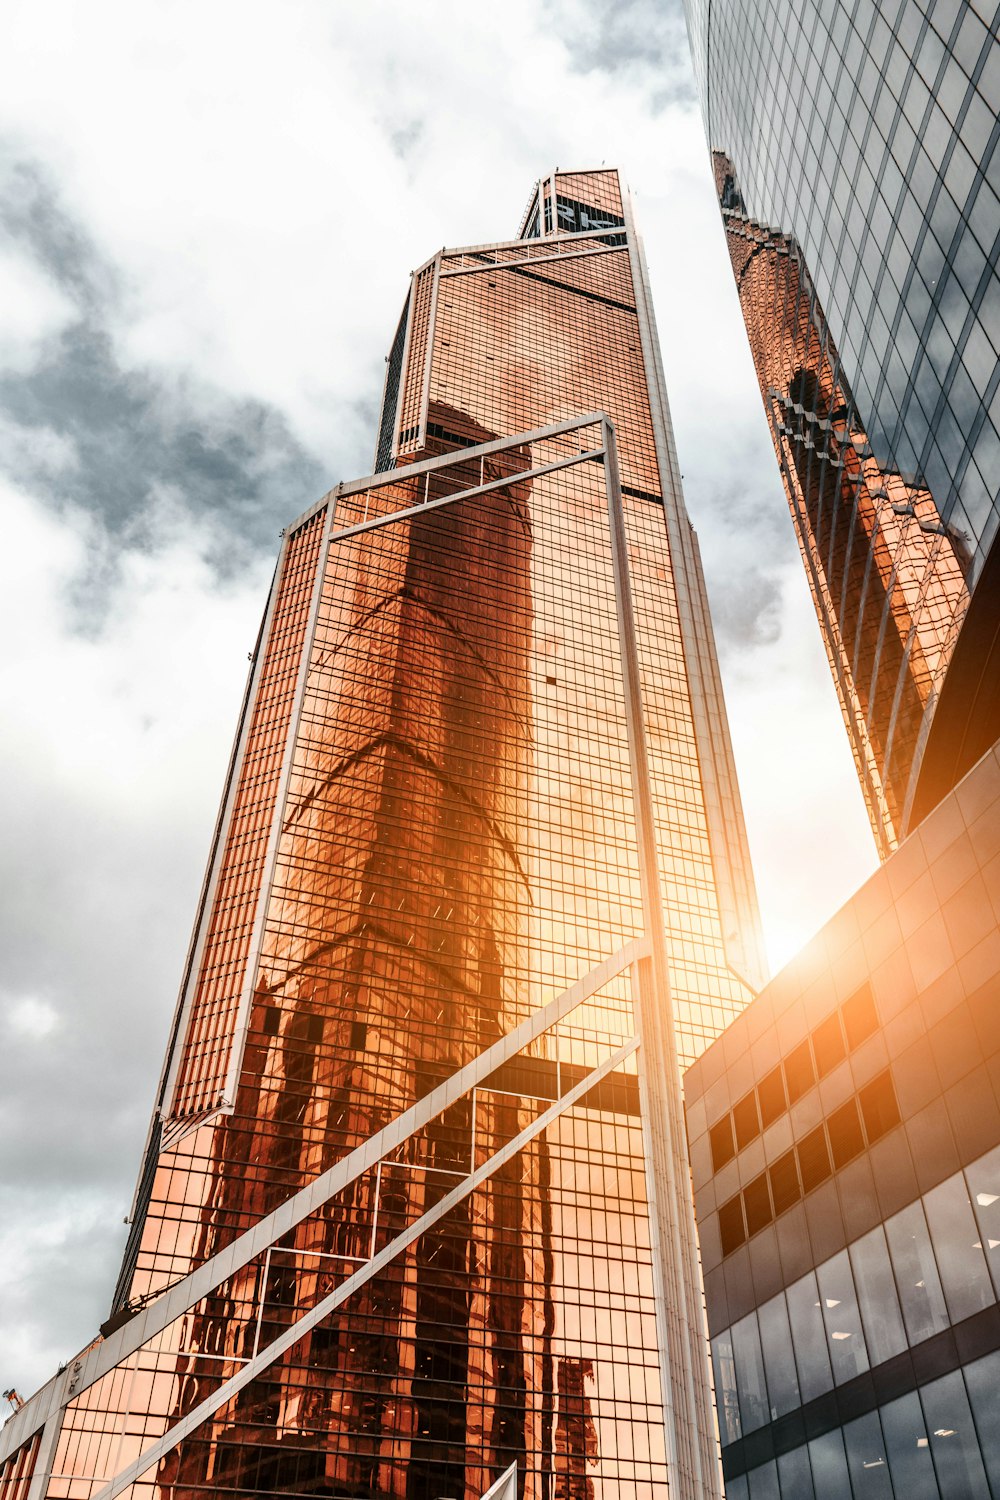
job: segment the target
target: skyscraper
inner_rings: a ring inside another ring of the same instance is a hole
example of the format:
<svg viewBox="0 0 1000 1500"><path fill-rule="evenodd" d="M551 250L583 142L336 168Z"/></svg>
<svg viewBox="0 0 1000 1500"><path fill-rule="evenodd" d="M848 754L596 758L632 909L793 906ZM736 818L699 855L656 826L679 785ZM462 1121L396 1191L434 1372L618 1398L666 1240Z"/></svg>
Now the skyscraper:
<svg viewBox="0 0 1000 1500"><path fill-rule="evenodd" d="M425 1497L476 1500L513 1469L515 1494L544 1500L717 1495L718 1470L677 1066L693 1060L742 1008L762 976L756 909L696 540L684 512L640 243L617 171L551 175L536 186L518 240L439 253L415 274L389 357L374 477L339 486L287 528L258 643L176 1013L114 1308L98 1339L9 1421L3 1433L3 1500L109 1500L127 1492Z"/></svg>
<svg viewBox="0 0 1000 1500"><path fill-rule="evenodd" d="M791 10L759 0L687 0L689 29L730 254L772 436L874 830L883 856L939 802L1000 736L1000 554L996 550L1000 456L1000 276L997 269L1000 46L995 5L978 0L858 0L832 7L813 0Z"/></svg>

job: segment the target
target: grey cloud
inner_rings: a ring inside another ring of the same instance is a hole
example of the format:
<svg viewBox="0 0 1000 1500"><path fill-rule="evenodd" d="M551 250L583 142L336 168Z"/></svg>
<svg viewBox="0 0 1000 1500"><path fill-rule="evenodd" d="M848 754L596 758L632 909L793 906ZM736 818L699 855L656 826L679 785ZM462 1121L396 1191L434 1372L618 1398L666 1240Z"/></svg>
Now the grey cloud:
<svg viewBox="0 0 1000 1500"><path fill-rule="evenodd" d="M296 437L281 410L257 400L235 398L208 387L191 375L169 376L153 367L127 368L117 355L112 334L122 297L120 277L60 206L57 193L37 164L22 161L9 165L4 175L11 190L4 224L9 235L71 299L75 312L70 322L43 344L33 369L0 374L0 420L22 438L7 446L7 473L55 506L70 502L97 518L110 539L127 535L141 544L145 517L165 492L193 516L209 522L218 539L210 559L220 573L230 574L264 551L276 550L277 532L329 485L317 459ZM53 440L71 448L76 460L57 469L42 461ZM44 433L48 448L26 439Z"/></svg>
<svg viewBox="0 0 1000 1500"><path fill-rule="evenodd" d="M601 71L611 74L627 74L629 83L645 89L654 112L674 102L693 102L696 96L690 72L689 53L682 5L679 0L627 0L611 5L605 0L581 0L576 4L567 4L565 0L546 0L545 7L567 50L572 68L583 76Z"/></svg>

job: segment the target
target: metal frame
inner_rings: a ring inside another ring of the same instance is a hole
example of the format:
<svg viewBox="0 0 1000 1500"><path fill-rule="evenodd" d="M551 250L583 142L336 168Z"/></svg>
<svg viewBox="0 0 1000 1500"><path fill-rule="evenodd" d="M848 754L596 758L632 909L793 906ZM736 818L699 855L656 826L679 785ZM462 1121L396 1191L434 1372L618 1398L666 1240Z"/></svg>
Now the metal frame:
<svg viewBox="0 0 1000 1500"><path fill-rule="evenodd" d="M270 643L275 610L284 575L291 535L291 528L284 535L247 682L240 721L231 754L228 775L221 802L211 849L171 1029L169 1045L154 1113L166 1124L170 1119L177 1078L202 956L210 925L241 772L264 665ZM178 1121L166 1141L161 1135L160 1152L176 1143L192 1129L203 1123L207 1115L203 1114L192 1120ZM137 1212L138 1183L129 1218ZM213 1115L219 1108L218 1103L210 1110Z"/></svg>
<svg viewBox="0 0 1000 1500"><path fill-rule="evenodd" d="M471 1171L447 1195L237 1371L214 1392L100 1489L94 1500L112 1500L301 1338L641 1046L639 1079L666 1438L668 1481L674 1500L705 1500L722 1495L671 1002L653 806L645 744L641 683L614 427L606 414L594 413L407 467L408 477L485 457L494 452L599 424L603 445L525 472L525 477L603 458L645 936L608 958L334 1166L84 1354L9 1420L0 1436L0 1459L43 1428L28 1500L43 1500L66 1405L109 1371L120 1364L346 1186L374 1166L412 1134L623 971L632 969L635 1034L480 1167ZM272 833L244 986L249 994L258 955L260 932L273 873L292 742L300 715L328 550L333 541L407 518L427 506L410 507L333 533L335 502L328 509ZM506 486L522 476L514 475L426 503L435 507ZM337 487L337 496L385 487L393 482L384 475Z"/></svg>
<svg viewBox="0 0 1000 1500"><path fill-rule="evenodd" d="M489 1077L502 1063L518 1053L614 979L649 956L649 941L638 938L610 956L373 1136L202 1265L169 1288L106 1339L91 1346L9 1418L0 1431L0 1463L42 1427L46 1428L43 1446L57 1438L63 1408L152 1339L329 1200L382 1160L413 1134ZM36 1473L43 1468L39 1456ZM57 1437L51 1438L50 1423Z"/></svg>

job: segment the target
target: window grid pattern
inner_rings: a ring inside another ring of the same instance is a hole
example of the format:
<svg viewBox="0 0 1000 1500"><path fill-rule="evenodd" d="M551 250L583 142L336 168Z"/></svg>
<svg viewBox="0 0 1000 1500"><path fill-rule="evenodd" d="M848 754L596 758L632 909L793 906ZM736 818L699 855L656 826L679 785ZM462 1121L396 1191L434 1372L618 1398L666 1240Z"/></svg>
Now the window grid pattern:
<svg viewBox="0 0 1000 1500"><path fill-rule="evenodd" d="M996 168L1000 137L1000 52L996 8L989 0L854 0L836 8L813 0L791 14L774 0L687 1L689 28L730 245L764 399L877 837L884 853L905 833L914 805L927 812L916 778L945 673L1000 521L996 475L1000 458L1000 212Z"/></svg>
<svg viewBox="0 0 1000 1500"><path fill-rule="evenodd" d="M842 1250L712 1340L717 1397L724 1448L829 1391L995 1305L1000 1287L1000 1148L996 1148Z"/></svg>
<svg viewBox="0 0 1000 1500"><path fill-rule="evenodd" d="M220 1105L230 1063L236 1012L240 999L303 648L324 518L319 512L289 539L247 740L199 967L192 979L192 995L185 1009L186 1026L173 1099L167 1103L171 1118L179 1120L202 1114Z"/></svg>
<svg viewBox="0 0 1000 1500"><path fill-rule="evenodd" d="M517 1023L643 931L604 465L586 461L530 481L524 471L601 445L599 427L413 476L397 469L390 480L338 501L297 725L235 1113L190 1135L162 1157L132 1291L138 1298L208 1258ZM665 1496L667 1475L636 1065L632 1058L411 1248L132 1487L139 1494L169 1483L210 1493L478 1495L516 1458L526 1496ZM634 1033L630 976L624 973L479 1088L69 1406L48 1492L52 1500L85 1500L277 1334ZM502 489L337 541L343 528L498 478ZM450 433L457 415L433 406L433 417ZM465 439L485 440L467 421Z"/></svg>

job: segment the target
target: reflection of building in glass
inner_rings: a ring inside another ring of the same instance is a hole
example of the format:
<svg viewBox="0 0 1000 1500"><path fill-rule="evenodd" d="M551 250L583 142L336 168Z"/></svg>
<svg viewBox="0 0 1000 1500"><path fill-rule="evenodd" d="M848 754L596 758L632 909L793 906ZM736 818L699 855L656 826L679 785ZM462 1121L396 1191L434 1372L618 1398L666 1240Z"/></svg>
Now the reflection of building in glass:
<svg viewBox="0 0 1000 1500"><path fill-rule="evenodd" d="M6 1478L34 1476L32 1500L266 1494L476 1500L513 1464L528 1500L720 1494L678 1075L744 1007L761 973L754 898L696 543L683 509L640 247L616 171L551 177L538 185L518 241L439 254L416 274L390 356L374 478L339 486L287 529L252 671L114 1310L99 1339L6 1425Z"/></svg>
<svg viewBox="0 0 1000 1500"><path fill-rule="evenodd" d="M1000 218L996 189L1000 56L996 30L974 5L944 6L919 0L828 9L813 0L791 12L761 0L687 0L689 25L729 247L771 430L880 850L890 851L1000 736L1000 555L991 551L1000 514L996 477L1000 464L1000 291L995 250Z"/></svg>
<svg viewBox="0 0 1000 1500"><path fill-rule="evenodd" d="M1000 1014L996 1001L1000 975L1000 859L1000 751L993 749L834 919L685 1075L685 1092L728 1500L889 1497L904 1494L928 1500L1000 1496Z"/></svg>

